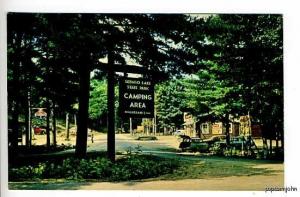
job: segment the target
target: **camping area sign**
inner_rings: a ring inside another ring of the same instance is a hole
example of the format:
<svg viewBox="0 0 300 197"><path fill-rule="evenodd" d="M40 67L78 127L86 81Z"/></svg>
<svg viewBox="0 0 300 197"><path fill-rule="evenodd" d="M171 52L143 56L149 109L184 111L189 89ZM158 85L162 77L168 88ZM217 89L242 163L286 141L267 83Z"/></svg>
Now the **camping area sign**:
<svg viewBox="0 0 300 197"><path fill-rule="evenodd" d="M144 118L153 118L154 114L154 85L152 81L147 79L135 78L124 78L120 80L119 90L120 114L121 117Z"/></svg>

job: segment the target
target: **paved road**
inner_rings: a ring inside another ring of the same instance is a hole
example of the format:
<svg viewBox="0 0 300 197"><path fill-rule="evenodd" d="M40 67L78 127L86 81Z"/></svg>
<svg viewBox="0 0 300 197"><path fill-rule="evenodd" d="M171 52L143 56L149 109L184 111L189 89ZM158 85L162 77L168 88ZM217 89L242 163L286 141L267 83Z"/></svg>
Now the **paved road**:
<svg viewBox="0 0 300 197"><path fill-rule="evenodd" d="M168 151L175 152L179 145L179 143L176 137L174 136L157 136L158 140L148 141L140 141L135 139L137 138L128 134L116 134L116 151L118 151L122 152L127 150L130 148L134 150L139 146L142 151ZM101 151L101 150L105 151L107 148L107 140L106 135L100 135L96 137L95 136L94 143L89 143L88 148L88 150L93 151Z"/></svg>

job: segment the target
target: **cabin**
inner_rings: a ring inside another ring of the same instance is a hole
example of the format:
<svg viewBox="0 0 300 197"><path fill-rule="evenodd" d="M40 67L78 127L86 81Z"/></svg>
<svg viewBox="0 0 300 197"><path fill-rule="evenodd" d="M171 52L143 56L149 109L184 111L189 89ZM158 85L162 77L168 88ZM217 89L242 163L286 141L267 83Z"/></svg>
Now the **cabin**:
<svg viewBox="0 0 300 197"><path fill-rule="evenodd" d="M185 112L183 117L184 121L184 131L185 135L192 137L196 137L207 138L218 135L226 135L226 128L222 122L211 119L212 114L203 114L199 116L195 117L191 113ZM233 118L231 115L230 119L231 119L229 130L230 135L233 136L246 135L250 135L253 137L262 137L261 126L252 122L250 116L241 116L238 118Z"/></svg>

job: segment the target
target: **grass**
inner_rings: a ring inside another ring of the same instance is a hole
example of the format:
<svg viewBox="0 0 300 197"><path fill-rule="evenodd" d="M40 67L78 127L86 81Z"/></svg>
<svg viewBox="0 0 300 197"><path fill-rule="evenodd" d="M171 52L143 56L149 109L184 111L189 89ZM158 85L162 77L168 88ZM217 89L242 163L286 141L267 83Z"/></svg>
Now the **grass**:
<svg viewBox="0 0 300 197"><path fill-rule="evenodd" d="M180 161L179 161L182 165L171 174L163 175L152 180L169 180L192 179L196 179L217 178L233 176L245 176L262 175L266 175L271 174L276 171L264 168L253 168L257 165L267 163L270 161L265 161L242 159L232 159L226 158L210 157L198 159L190 159L187 157L182 157Z"/></svg>

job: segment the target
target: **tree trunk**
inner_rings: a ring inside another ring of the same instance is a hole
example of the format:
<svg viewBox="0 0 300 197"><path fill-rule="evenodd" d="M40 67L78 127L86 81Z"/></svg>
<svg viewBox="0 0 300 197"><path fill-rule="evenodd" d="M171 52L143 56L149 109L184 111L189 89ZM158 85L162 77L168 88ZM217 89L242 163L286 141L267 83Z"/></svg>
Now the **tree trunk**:
<svg viewBox="0 0 300 197"><path fill-rule="evenodd" d="M156 119L152 118L152 132L155 137L155 120Z"/></svg>
<svg viewBox="0 0 300 197"><path fill-rule="evenodd" d="M18 122L19 116L19 99L16 99L14 103L14 109L12 115L12 128L11 141L11 145L13 150L17 150L18 146L18 141L19 125L19 120Z"/></svg>
<svg viewBox="0 0 300 197"><path fill-rule="evenodd" d="M52 111L52 129L53 137L52 135L53 139L53 145L55 148L57 144L56 133L57 133L56 130L56 116L55 105L53 102Z"/></svg>
<svg viewBox="0 0 300 197"><path fill-rule="evenodd" d="M273 149L272 144L272 138L270 138L270 147L269 152L270 150L270 156L272 156Z"/></svg>
<svg viewBox="0 0 300 197"><path fill-rule="evenodd" d="M33 145L32 144L32 112L31 105L31 101L30 92L29 94L29 104L28 102L29 108L28 107L29 111L28 114L29 116L29 120L28 124L29 130L29 146Z"/></svg>
<svg viewBox="0 0 300 197"><path fill-rule="evenodd" d="M46 125L46 144L48 149L49 149L51 144L50 139L50 117L51 113L50 104L50 88L49 86L50 82L49 77L50 69L48 64L46 67L46 83L47 81L46 86L47 86L46 89L47 93L46 91L46 106L47 110ZM47 58L49 58L48 55Z"/></svg>
<svg viewBox="0 0 300 197"><path fill-rule="evenodd" d="M199 125L198 137L201 138L202 131L201 124L199 124L200 126Z"/></svg>
<svg viewBox="0 0 300 197"><path fill-rule="evenodd" d="M115 112L114 114L115 106L115 102L114 85L115 81L114 76L114 71L111 69L108 70L107 79L107 99L108 119L108 124L107 143L107 155L110 160L114 162L115 160ZM108 59L108 64L111 66L114 62L112 55L112 52L110 52Z"/></svg>
<svg viewBox="0 0 300 197"><path fill-rule="evenodd" d="M229 118L229 114L227 114L226 113L225 118L223 122L225 126L225 130L226 140L226 145L229 146L230 146L230 135L229 131L230 127Z"/></svg>
<svg viewBox="0 0 300 197"><path fill-rule="evenodd" d="M74 122L76 132L77 130L77 126L78 128L77 121L77 117L75 113L74 116Z"/></svg>
<svg viewBox="0 0 300 197"><path fill-rule="evenodd" d="M81 158L85 157L86 155L87 147L87 143L88 121L88 113L89 99L90 77L90 68L89 70L90 64L90 58L87 52L85 51L80 58L79 64L79 81L80 91L79 100L78 119L78 123L76 139L76 148L75 153L76 157Z"/></svg>
<svg viewBox="0 0 300 197"><path fill-rule="evenodd" d="M28 90L27 98L26 107L25 120L26 128L25 137L25 141L26 147L29 147L30 146L30 142L31 120L31 116L30 101L30 94Z"/></svg>
<svg viewBox="0 0 300 197"><path fill-rule="evenodd" d="M279 143L279 134L277 130L275 134L276 136L276 151L278 151Z"/></svg>
<svg viewBox="0 0 300 197"><path fill-rule="evenodd" d="M252 125L250 113L248 110L248 116L249 120L248 118L249 124L249 135L253 136L252 135Z"/></svg>
<svg viewBox="0 0 300 197"><path fill-rule="evenodd" d="M50 147L50 115L51 113L50 108L49 99L47 96L46 101L47 109L46 124L46 143L48 150Z"/></svg>
<svg viewBox="0 0 300 197"><path fill-rule="evenodd" d="M20 98L19 92L20 88L20 83L19 78L20 76L19 69L22 63L20 62L18 62L19 66L15 65L13 79L14 87L13 100L14 106L13 104L12 119L12 129L11 140L11 144L13 151L16 151L18 147L18 137L20 128L19 124Z"/></svg>
<svg viewBox="0 0 300 197"><path fill-rule="evenodd" d="M129 121L130 126L129 124L130 130L130 134L133 135L132 124L132 118L130 116Z"/></svg>
<svg viewBox="0 0 300 197"><path fill-rule="evenodd" d="M268 148L267 139L264 137L262 138L263 142L263 158L266 159L268 155Z"/></svg>
<svg viewBox="0 0 300 197"><path fill-rule="evenodd" d="M281 136L280 134L281 146L281 147L284 151L284 135L282 131L280 131Z"/></svg>
<svg viewBox="0 0 300 197"><path fill-rule="evenodd" d="M66 126L65 124L66 130L66 140L69 140L69 124L70 126L69 121L69 113L66 113Z"/></svg>

